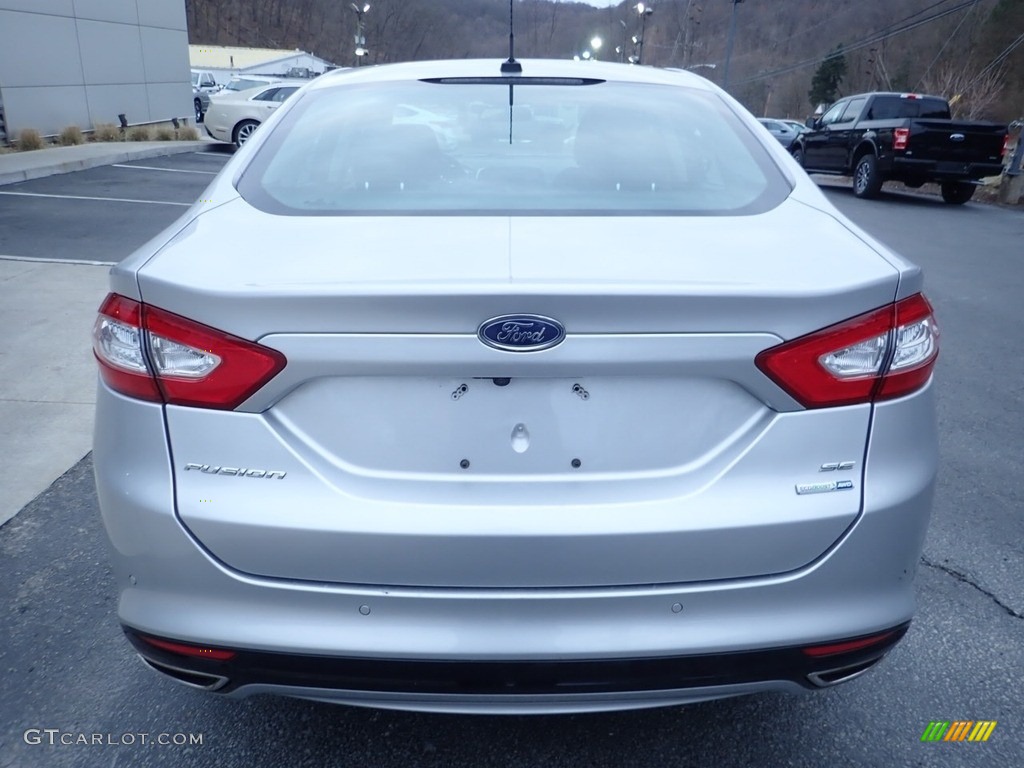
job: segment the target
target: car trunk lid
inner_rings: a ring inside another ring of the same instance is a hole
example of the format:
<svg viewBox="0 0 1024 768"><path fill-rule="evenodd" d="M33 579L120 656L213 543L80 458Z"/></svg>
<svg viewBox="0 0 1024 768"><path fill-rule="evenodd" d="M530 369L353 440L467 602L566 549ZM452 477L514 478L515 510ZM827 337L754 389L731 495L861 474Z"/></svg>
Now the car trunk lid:
<svg viewBox="0 0 1024 768"><path fill-rule="evenodd" d="M738 222L728 218L363 217L310 219L266 216L238 201L199 218L138 273L144 301L277 349L289 360L285 370L234 412L167 406L180 518L209 551L233 568L259 576L366 585L493 588L610 586L706 581L787 572L820 557L852 524L861 508L860 466L868 433L870 405L804 411L753 365L758 351L894 300L898 272L830 217L791 200L775 211ZM481 344L475 330L486 319L518 311L554 318L566 327L566 341L538 353L509 353ZM820 464L852 464L826 493L796 493L821 481ZM220 246L201 253L190 247L195 240Z"/></svg>

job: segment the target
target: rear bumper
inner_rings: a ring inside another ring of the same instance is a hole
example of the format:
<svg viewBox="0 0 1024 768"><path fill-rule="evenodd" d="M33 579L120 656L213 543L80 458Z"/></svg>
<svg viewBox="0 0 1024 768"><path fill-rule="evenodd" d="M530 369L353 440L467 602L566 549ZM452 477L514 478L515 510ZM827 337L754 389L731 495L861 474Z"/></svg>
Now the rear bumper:
<svg viewBox="0 0 1024 768"><path fill-rule="evenodd" d="M882 170L892 179L921 179L935 181L974 181L985 177L998 176L1002 171L1002 165L998 163L963 163L913 159L902 157L891 157L887 167L883 166Z"/></svg>
<svg viewBox="0 0 1024 768"><path fill-rule="evenodd" d="M245 695L255 692L283 692L304 697L399 708L469 709L474 701L513 711L545 710L557 701L565 705L585 699L591 708L611 708L625 697L634 707L721 696L723 691L746 692L756 690L822 688L856 677L876 664L906 634L907 623L859 642L868 646L816 655L798 647L689 656L553 661L455 661L308 656L241 650L229 661L187 657L153 645L141 634L125 626L128 639L148 665L186 684L228 695ZM858 640L848 638L837 642L859 644Z"/></svg>
<svg viewBox="0 0 1024 768"><path fill-rule="evenodd" d="M837 543L815 561L796 571L765 577L655 586L546 589L478 589L363 587L251 577L222 565L189 535L176 516L170 457L161 406L121 398L101 385L98 398L94 462L101 510L112 546L121 622L136 633L240 651L237 664L220 689L237 696L269 692L372 706L453 711L580 711L666 705L768 690L796 690L811 686L806 675L832 668L794 663L793 649L891 631L910 622L914 609L913 580L929 516L937 456L931 385L912 396L877 406L865 467L863 512ZM605 690L543 687L570 669L587 669L589 682L604 680ZM446 689L438 680L466 678L459 670L475 670L483 688ZM386 690L349 688L354 670L364 678L384 679ZM510 672L526 686L521 694L494 693L498 685L507 686ZM649 686L666 669L674 688ZM181 669L181 659L151 658L157 664ZM425 692L414 687L422 679L433 680Z"/></svg>
<svg viewBox="0 0 1024 768"><path fill-rule="evenodd" d="M215 140L231 143L232 139L229 132L222 128L212 126L209 121L208 113L204 118L204 127L208 135Z"/></svg>

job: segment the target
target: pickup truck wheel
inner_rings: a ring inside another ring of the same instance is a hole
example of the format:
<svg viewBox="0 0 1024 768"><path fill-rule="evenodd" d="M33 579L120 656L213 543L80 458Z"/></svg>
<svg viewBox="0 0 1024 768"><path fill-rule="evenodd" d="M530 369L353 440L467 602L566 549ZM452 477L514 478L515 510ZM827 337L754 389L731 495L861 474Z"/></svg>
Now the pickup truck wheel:
<svg viewBox="0 0 1024 768"><path fill-rule="evenodd" d="M877 160L873 154L866 154L858 160L854 170L853 191L858 198L869 199L877 196L881 188L883 180L877 168Z"/></svg>
<svg viewBox="0 0 1024 768"><path fill-rule="evenodd" d="M963 182L946 182L941 184L941 192L943 200L948 204L957 205L962 205L971 199L975 191L975 185Z"/></svg>
<svg viewBox="0 0 1024 768"><path fill-rule="evenodd" d="M802 147L797 146L792 149L792 155L797 164L803 167L804 163L804 153Z"/></svg>
<svg viewBox="0 0 1024 768"><path fill-rule="evenodd" d="M201 100L197 97L194 101L195 119L196 123L199 123L203 121L203 113Z"/></svg>

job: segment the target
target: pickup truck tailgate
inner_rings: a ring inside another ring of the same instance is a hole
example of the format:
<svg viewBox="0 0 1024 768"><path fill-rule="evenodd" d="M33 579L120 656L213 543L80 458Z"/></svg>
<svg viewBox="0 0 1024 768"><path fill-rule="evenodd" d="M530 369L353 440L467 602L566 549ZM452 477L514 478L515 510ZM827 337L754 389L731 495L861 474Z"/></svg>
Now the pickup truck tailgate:
<svg viewBox="0 0 1024 768"><path fill-rule="evenodd" d="M1000 124L946 120L915 119L911 121L906 155L918 160L934 160L940 163L939 171L943 170L941 164L950 163L950 171L957 170L953 167L974 163L996 163L1000 162L1006 127Z"/></svg>

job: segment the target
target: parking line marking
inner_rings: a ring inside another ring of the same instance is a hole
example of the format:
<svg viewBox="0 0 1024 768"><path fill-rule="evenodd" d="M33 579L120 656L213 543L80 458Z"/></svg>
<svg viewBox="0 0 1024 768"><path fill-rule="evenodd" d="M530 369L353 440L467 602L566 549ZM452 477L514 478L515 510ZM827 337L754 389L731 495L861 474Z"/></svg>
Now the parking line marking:
<svg viewBox="0 0 1024 768"><path fill-rule="evenodd" d="M187 203L160 201L131 199L64 195L22 192L0 191L0 195L58 199L63 199L96 201L130 203L163 205L186 207L190 207L193 203Z"/></svg>
<svg viewBox="0 0 1024 768"><path fill-rule="evenodd" d="M158 171L179 173L207 175L217 175L217 172L176 169L156 167L146 166L141 166L121 164L113 164L112 167L130 169L135 169L153 171Z"/></svg>
<svg viewBox="0 0 1024 768"><path fill-rule="evenodd" d="M113 266L118 262L76 259L65 259L53 257L38 257L16 256L0 254L0 261L13 261L39 263L65 264L95 266Z"/></svg>

